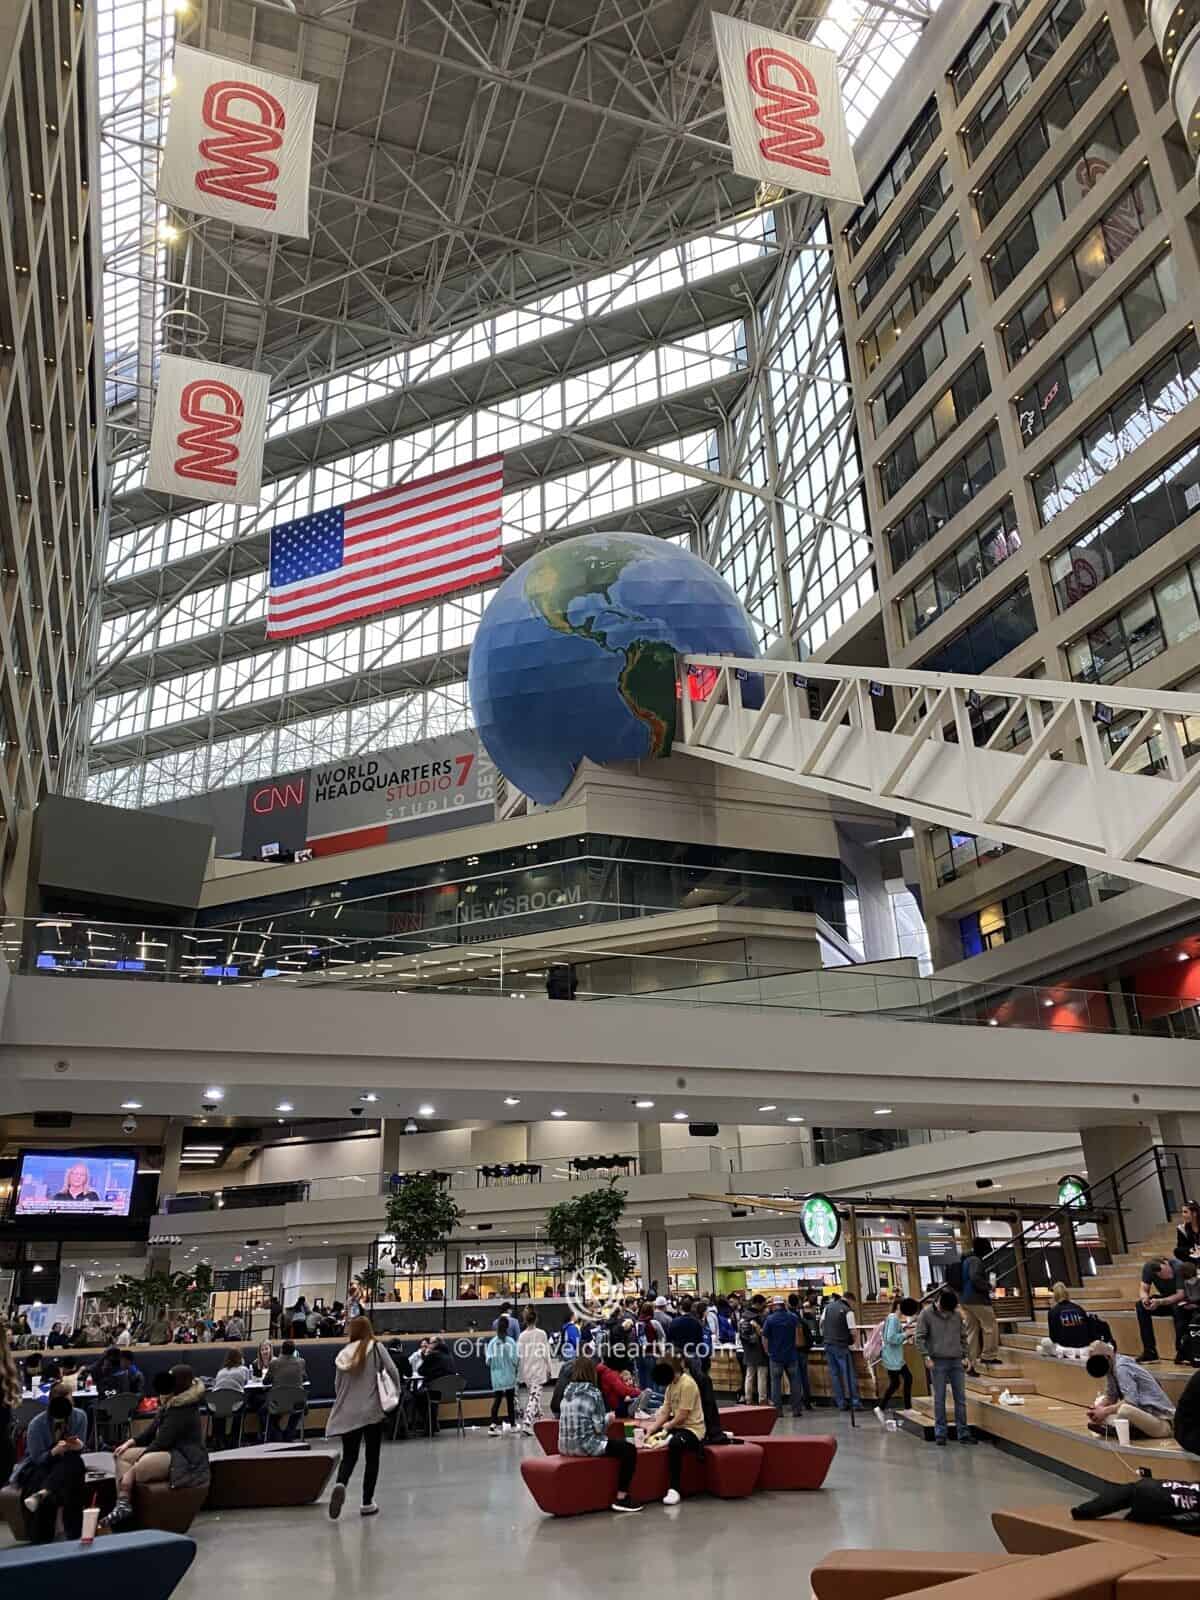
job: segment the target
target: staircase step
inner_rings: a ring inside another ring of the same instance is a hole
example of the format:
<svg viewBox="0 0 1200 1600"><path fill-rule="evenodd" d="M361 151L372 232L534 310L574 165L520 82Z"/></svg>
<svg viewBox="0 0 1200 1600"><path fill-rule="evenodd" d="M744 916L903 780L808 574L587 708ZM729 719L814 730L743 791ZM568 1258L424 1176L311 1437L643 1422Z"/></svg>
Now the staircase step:
<svg viewBox="0 0 1200 1600"><path fill-rule="evenodd" d="M1087 1374L1085 1366L1081 1363L1033 1354L1024 1358L1022 1364L1024 1376L1036 1393L1044 1397L1085 1406L1089 1405L1103 1385ZM1193 1375L1192 1369L1165 1363L1149 1369L1174 1403L1178 1403L1184 1389Z"/></svg>

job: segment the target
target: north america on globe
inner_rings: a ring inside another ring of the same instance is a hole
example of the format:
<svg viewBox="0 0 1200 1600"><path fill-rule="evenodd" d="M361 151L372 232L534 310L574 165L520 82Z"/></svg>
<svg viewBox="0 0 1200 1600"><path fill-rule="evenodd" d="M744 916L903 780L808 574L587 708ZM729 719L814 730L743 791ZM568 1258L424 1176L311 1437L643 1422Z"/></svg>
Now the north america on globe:
<svg viewBox="0 0 1200 1600"><path fill-rule="evenodd" d="M679 653L717 653L751 658L759 653L752 624L731 589L711 567L682 547L643 534L615 533L583 535L543 550L509 576L486 610L472 647L469 674L471 704L482 741L506 779L538 802L551 803L564 793L581 760L627 761L669 754L676 727L676 658Z"/></svg>

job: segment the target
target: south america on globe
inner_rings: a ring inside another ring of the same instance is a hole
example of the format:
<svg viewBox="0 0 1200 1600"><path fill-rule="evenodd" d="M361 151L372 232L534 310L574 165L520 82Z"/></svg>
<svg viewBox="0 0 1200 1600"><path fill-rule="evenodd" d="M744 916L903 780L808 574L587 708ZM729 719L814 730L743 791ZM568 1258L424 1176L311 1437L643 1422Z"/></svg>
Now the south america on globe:
<svg viewBox="0 0 1200 1600"><path fill-rule="evenodd" d="M476 725L488 754L509 781L540 804L560 799L584 757L601 764L669 754L676 727L676 654L685 653L725 654L745 658L758 656L753 626L730 586L703 560L674 544L635 533L595 533L548 546L511 574L494 596L479 625L469 660L469 694Z"/></svg>

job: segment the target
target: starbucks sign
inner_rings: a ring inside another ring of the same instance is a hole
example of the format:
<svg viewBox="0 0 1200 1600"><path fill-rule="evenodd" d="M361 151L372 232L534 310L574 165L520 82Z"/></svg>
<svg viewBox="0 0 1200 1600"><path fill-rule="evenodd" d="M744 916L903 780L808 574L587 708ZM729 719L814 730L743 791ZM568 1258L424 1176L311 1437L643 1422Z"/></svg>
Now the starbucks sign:
<svg viewBox="0 0 1200 1600"><path fill-rule="evenodd" d="M1058 1187L1058 1206L1063 1207L1084 1207L1087 1203L1087 1181L1078 1175L1067 1175L1060 1179Z"/></svg>
<svg viewBox="0 0 1200 1600"><path fill-rule="evenodd" d="M835 1204L824 1194L812 1194L804 1200L800 1215L800 1224L804 1236L814 1248L827 1251L833 1249L839 1241L841 1233L841 1220Z"/></svg>

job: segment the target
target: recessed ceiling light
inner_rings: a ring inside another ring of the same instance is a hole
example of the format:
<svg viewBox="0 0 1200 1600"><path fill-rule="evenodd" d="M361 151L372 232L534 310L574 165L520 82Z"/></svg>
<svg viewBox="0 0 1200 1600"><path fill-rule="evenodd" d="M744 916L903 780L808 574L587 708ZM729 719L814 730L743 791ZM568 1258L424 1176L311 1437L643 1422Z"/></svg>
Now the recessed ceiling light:
<svg viewBox="0 0 1200 1600"><path fill-rule="evenodd" d="M649 1109L654 1107L656 1101L648 1099L642 1099L635 1102L635 1106L640 1109Z"/></svg>
<svg viewBox="0 0 1200 1600"><path fill-rule="evenodd" d="M786 1119L787 1122L792 1123L801 1123L806 1119L802 1116L794 1115L789 1115Z"/></svg>
<svg viewBox="0 0 1200 1600"><path fill-rule="evenodd" d="M758 1107L759 1112L769 1112L777 1110L777 1104L765 1104Z"/></svg>
<svg viewBox="0 0 1200 1600"><path fill-rule="evenodd" d="M372 1092L366 1092L359 1095L360 1102L369 1103L375 1103L378 1099L378 1095Z"/></svg>
<svg viewBox="0 0 1200 1600"><path fill-rule="evenodd" d="M518 1097L509 1096L504 1098L504 1104L508 1106L514 1106L520 1104L520 1098Z"/></svg>
<svg viewBox="0 0 1200 1600"><path fill-rule="evenodd" d="M567 1110L559 1108L553 1108L550 1113L551 1117L560 1119L567 1117Z"/></svg>
<svg viewBox="0 0 1200 1600"><path fill-rule="evenodd" d="M680 1110L675 1113L673 1119L677 1121L684 1121L688 1120L689 1116L688 1112Z"/></svg>
<svg viewBox="0 0 1200 1600"><path fill-rule="evenodd" d="M217 1087L209 1087L204 1092L202 1098L206 1100L219 1101L223 1100L225 1091L221 1088Z"/></svg>
<svg viewBox="0 0 1200 1600"><path fill-rule="evenodd" d="M888 1115L893 1114L893 1108L889 1107L881 1107L875 1109L874 1114L878 1116L883 1115Z"/></svg>
<svg viewBox="0 0 1200 1600"><path fill-rule="evenodd" d="M432 1105L426 1104L422 1104L418 1109L417 1115L427 1118L435 1116L435 1109Z"/></svg>
<svg viewBox="0 0 1200 1600"><path fill-rule="evenodd" d="M137 1110L142 1108L142 1102L135 1100L127 1100L121 1103L121 1109L129 1111Z"/></svg>
<svg viewBox="0 0 1200 1600"><path fill-rule="evenodd" d="M276 1107L277 1112L292 1112L294 1109L293 1103L286 1101L281 1101Z"/></svg>

